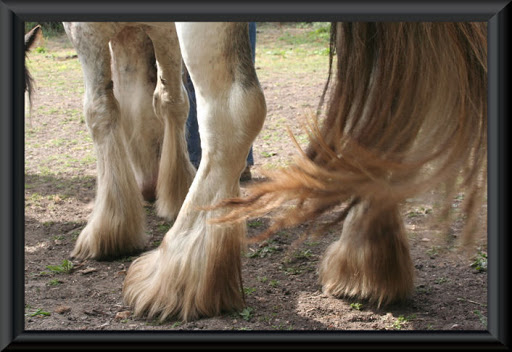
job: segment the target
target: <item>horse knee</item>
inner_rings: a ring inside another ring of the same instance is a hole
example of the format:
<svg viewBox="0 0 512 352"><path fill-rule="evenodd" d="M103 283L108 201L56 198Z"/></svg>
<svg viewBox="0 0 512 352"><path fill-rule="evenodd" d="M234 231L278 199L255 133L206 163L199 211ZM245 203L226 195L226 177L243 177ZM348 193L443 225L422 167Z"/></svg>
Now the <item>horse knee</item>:
<svg viewBox="0 0 512 352"><path fill-rule="evenodd" d="M102 141L108 133L110 131L119 123L119 105L114 96L113 89L113 83L111 80L104 89L96 89L92 96L90 95L86 96L84 107L85 120L94 141Z"/></svg>
<svg viewBox="0 0 512 352"><path fill-rule="evenodd" d="M178 90L174 92L166 86L166 83L161 82L165 79L161 79L154 92L153 99L153 107L157 116L165 122L170 122L174 121L180 125L184 125L188 115L189 109L189 103L188 96L184 88ZM173 119L171 121L167 119Z"/></svg>

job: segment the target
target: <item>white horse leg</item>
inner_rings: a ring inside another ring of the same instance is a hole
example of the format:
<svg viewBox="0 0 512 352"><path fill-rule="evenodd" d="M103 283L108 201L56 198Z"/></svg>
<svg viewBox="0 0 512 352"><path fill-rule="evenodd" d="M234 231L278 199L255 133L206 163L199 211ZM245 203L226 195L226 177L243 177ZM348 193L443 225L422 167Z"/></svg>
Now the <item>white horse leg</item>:
<svg viewBox="0 0 512 352"><path fill-rule="evenodd" d="M84 112L87 124L92 136L97 156L97 193L94 208L87 225L79 236L71 256L79 258L100 258L124 255L143 248L145 241L143 228L144 218L141 196L126 153L124 137L121 125L121 117L119 105L114 96L110 61L109 40L121 29L119 24L105 23L65 23L65 29L78 54L84 74L85 91Z"/></svg>
<svg viewBox="0 0 512 352"><path fill-rule="evenodd" d="M363 201L355 206L350 212L344 223L342 233L339 240L330 245L323 258L320 267L320 279L324 292L337 297L350 296L368 299L379 304L386 303L405 298L411 293L413 286L413 274L414 270L410 256L407 237L397 205L372 216L368 216L371 205L370 201Z"/></svg>
<svg viewBox="0 0 512 352"><path fill-rule="evenodd" d="M153 104L156 115L164 122L164 134L157 186L157 201L156 206L158 215L171 219L175 219L188 192L196 171L189 159L185 135L185 125L189 110L188 96L182 81L182 60L174 23L155 23L149 26L143 26L146 32L152 40L157 61L158 73L157 83L153 98Z"/></svg>
<svg viewBox="0 0 512 352"><path fill-rule="evenodd" d="M252 143L262 126L265 115L265 102L252 62L247 29L247 24L227 23L177 23L176 27L185 63L190 73L197 94L198 114L202 144L202 159L199 169L175 223L166 235L159 248L137 259L130 267L124 285L124 301L133 307L136 315L146 314L150 317L164 319L169 316L178 316L182 319L188 320L203 316L217 315L224 311L242 308L244 304L241 289L241 263L240 254L245 233L245 224L212 224L208 221L223 214L220 210L210 211L203 209L227 197L233 197L239 195L239 177L245 166L245 161Z"/></svg>
<svg viewBox="0 0 512 352"><path fill-rule="evenodd" d="M153 92L156 86L156 79L155 56L152 42L144 32L139 27L126 27L113 38L110 43L112 54L112 75L114 83L114 94L120 106L121 120L126 141L127 152L133 168L138 186L145 200L153 202L156 198L156 188L161 148L163 137L163 122L157 118L153 110Z"/></svg>

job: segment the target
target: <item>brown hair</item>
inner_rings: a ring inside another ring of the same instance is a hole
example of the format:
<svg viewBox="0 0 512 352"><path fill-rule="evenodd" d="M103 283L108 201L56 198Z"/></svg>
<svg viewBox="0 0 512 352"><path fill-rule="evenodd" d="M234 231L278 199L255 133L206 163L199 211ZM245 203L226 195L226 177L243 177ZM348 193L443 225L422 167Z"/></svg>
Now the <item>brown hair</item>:
<svg viewBox="0 0 512 352"><path fill-rule="evenodd" d="M221 205L232 207L231 214L219 220L230 221L259 216L274 211L274 223L263 236L268 236L279 228L292 226L313 219L340 204L348 205L336 221L342 221L351 207L363 200L371 200L375 211L382 211L441 183L445 183L445 210L449 208L455 192L463 189L467 191L465 210L468 215L466 230L473 228L486 184L487 154L487 29L485 23L383 23L340 23L332 25L331 46L336 48L337 69L325 119L321 121L316 118L306 124L311 143L305 153L301 151L292 166L269 174L269 180L251 187L247 197L227 200ZM472 238L471 231L465 231L467 240Z"/></svg>

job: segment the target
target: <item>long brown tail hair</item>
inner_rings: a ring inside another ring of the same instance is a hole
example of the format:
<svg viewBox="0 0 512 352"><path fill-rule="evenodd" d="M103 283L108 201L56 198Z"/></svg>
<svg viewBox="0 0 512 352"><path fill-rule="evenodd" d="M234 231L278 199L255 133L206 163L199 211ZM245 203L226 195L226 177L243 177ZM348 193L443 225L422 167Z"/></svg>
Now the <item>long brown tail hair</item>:
<svg viewBox="0 0 512 352"><path fill-rule="evenodd" d="M336 49L336 73L325 119L321 121L315 118L308 125L310 144L305 153L301 151L292 166L269 174L269 180L251 187L247 197L227 200L222 205L232 207L232 213L220 220L231 221L260 216L273 211L274 223L263 236L267 236L280 228L293 226L316 218L341 203L347 206L336 221L342 221L351 207L363 199L369 199L383 208L400 202L442 183L446 185L445 210L449 208L456 191L466 190L467 229L472 229L485 192L487 164L487 29L485 23L384 23L340 23L332 25L331 47Z"/></svg>

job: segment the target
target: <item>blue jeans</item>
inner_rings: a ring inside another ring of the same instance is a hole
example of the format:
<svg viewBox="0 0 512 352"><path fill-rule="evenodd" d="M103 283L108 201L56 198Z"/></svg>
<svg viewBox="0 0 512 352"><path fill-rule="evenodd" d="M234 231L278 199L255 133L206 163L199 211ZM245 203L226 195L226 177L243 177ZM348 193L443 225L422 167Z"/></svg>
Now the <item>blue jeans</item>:
<svg viewBox="0 0 512 352"><path fill-rule="evenodd" d="M190 77L187 75L186 87L188 92L190 105L189 115L186 123L187 133L187 145L190 159L193 165L198 169L201 158L202 151L197 119L195 91ZM256 37L256 22L249 22L249 33L253 62L255 61ZM247 159L247 165L254 165L253 153L252 146Z"/></svg>

